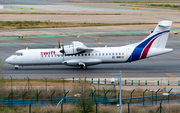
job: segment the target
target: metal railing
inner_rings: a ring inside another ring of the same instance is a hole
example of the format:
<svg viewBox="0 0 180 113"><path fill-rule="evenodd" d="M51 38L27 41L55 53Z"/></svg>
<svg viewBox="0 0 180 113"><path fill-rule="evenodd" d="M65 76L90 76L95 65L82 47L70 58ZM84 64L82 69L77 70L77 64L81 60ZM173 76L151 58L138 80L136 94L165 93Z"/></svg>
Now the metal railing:
<svg viewBox="0 0 180 113"><path fill-rule="evenodd" d="M60 100L64 98L51 98L49 99L38 99L38 102L37 99L23 99L25 100L21 99L14 99L13 101L11 100L0 100L0 106L5 106L9 107L16 106L26 106L30 104L33 105L42 105L40 106L46 105L50 105L54 106L52 105L57 105ZM64 100L63 103L64 104L75 104L79 101L78 100L77 98L66 98L65 102ZM94 100L94 103L100 103L105 104L103 103L107 103L110 101L107 99L97 98L92 100Z"/></svg>

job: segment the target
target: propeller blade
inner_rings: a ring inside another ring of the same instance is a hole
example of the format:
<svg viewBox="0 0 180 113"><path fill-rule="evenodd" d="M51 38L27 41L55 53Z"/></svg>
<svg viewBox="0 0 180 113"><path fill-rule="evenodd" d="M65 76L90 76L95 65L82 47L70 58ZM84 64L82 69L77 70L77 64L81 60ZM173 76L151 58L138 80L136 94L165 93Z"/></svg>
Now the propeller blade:
<svg viewBox="0 0 180 113"><path fill-rule="evenodd" d="M59 48L61 48L60 41L58 41Z"/></svg>
<svg viewBox="0 0 180 113"><path fill-rule="evenodd" d="M64 53L65 53L63 43L62 45L62 50L59 52Z"/></svg>

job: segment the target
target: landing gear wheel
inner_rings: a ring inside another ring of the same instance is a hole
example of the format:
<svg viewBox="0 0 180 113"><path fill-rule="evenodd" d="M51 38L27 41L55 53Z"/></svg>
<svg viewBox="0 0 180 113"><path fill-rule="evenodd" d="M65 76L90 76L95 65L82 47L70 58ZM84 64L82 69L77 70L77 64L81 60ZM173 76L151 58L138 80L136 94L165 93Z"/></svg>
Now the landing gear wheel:
<svg viewBox="0 0 180 113"><path fill-rule="evenodd" d="M83 69L83 65L78 66L81 68L79 69Z"/></svg>
<svg viewBox="0 0 180 113"><path fill-rule="evenodd" d="M15 65L15 69L17 70L19 66L20 65Z"/></svg>
<svg viewBox="0 0 180 113"><path fill-rule="evenodd" d="M85 69L83 70L87 69L87 66L86 65L80 65L80 67L79 65L80 69Z"/></svg>
<svg viewBox="0 0 180 113"><path fill-rule="evenodd" d="M87 66L83 66L84 71L86 68L87 70Z"/></svg>

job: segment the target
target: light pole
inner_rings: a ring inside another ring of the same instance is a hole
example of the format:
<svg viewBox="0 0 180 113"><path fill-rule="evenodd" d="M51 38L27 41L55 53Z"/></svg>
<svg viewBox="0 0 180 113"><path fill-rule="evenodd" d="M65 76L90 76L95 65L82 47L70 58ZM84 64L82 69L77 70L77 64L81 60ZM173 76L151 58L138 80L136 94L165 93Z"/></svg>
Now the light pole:
<svg viewBox="0 0 180 113"><path fill-rule="evenodd" d="M122 75L120 70L120 74L115 75L113 74L110 75L117 77L115 78L119 78L120 91L119 93L120 93L119 103L120 105L119 104L120 108L120 113L122 113L122 92L121 88L122 82L121 81Z"/></svg>
<svg viewBox="0 0 180 113"><path fill-rule="evenodd" d="M10 75L11 79L11 93L12 91L12 77Z"/></svg>

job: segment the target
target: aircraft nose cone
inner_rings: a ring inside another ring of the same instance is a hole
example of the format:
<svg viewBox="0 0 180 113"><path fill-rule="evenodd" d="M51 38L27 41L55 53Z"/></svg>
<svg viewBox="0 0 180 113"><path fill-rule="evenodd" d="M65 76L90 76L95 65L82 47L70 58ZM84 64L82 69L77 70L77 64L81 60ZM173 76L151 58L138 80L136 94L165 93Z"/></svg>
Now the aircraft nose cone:
<svg viewBox="0 0 180 113"><path fill-rule="evenodd" d="M11 61L10 58L7 58L5 61L8 63L12 62Z"/></svg>

